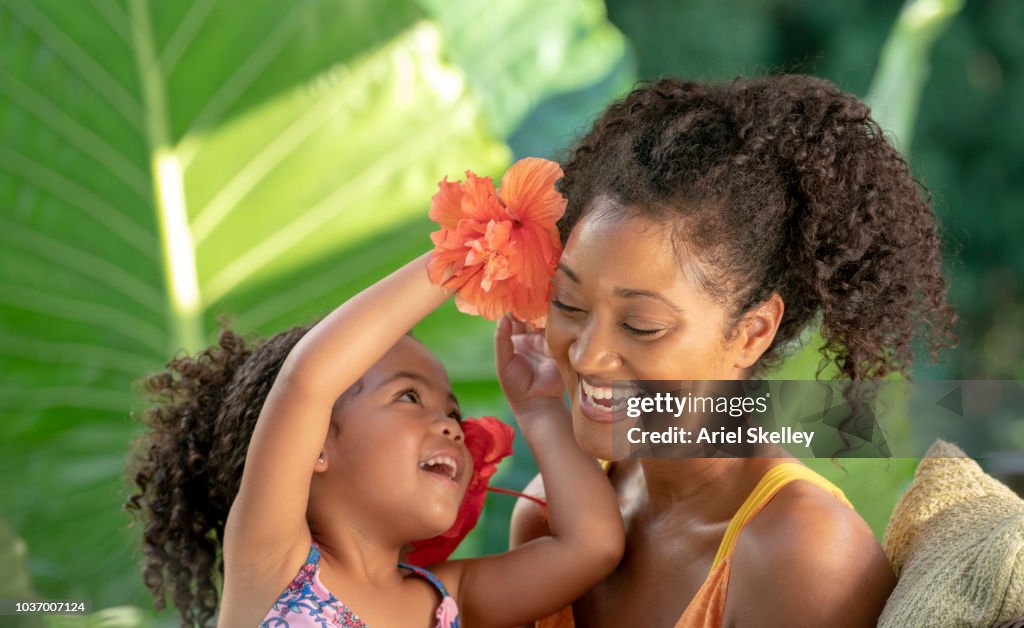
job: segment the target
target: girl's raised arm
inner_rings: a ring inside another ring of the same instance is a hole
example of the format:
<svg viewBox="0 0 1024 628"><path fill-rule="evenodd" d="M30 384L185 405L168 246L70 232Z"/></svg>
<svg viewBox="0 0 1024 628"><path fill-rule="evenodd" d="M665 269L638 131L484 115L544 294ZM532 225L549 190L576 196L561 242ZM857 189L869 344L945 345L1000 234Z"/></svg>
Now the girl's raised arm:
<svg viewBox="0 0 1024 628"><path fill-rule="evenodd" d="M451 562L434 568L456 591L466 626L505 626L523 624L555 612L577 598L610 573L620 559L624 546L624 530L614 491L596 460L578 448L572 430L572 420L563 398L564 389L556 365L547 350L542 331L529 331L525 325L506 317L499 322L496 337L496 363L502 387L545 480L550 536L541 537L509 552L485 558Z"/></svg>
<svg viewBox="0 0 1024 628"><path fill-rule="evenodd" d="M429 280L427 271L428 253L409 263L342 304L311 329L289 353L266 399L252 436L239 489L227 522L224 548L227 565L269 565L301 562L309 551L310 537L305 516L312 477L328 432L333 406L340 395L353 384L422 318L446 300L445 292Z"/></svg>

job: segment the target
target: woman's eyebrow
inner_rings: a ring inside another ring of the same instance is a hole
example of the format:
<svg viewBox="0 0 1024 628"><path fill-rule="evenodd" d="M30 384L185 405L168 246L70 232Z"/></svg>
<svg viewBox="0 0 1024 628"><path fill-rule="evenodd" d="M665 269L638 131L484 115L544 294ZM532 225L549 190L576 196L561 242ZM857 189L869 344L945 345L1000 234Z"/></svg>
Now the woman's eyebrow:
<svg viewBox="0 0 1024 628"><path fill-rule="evenodd" d="M615 295L623 298L640 297L652 298L666 305L678 313L682 313L684 310L659 293L649 290L633 289L618 287L613 290Z"/></svg>
<svg viewBox="0 0 1024 628"><path fill-rule="evenodd" d="M559 262L556 268L561 271L573 281L578 284L581 284L579 277L570 269L563 263Z"/></svg>
<svg viewBox="0 0 1024 628"><path fill-rule="evenodd" d="M614 291L614 295L626 298L635 297L645 297L654 299L664 304L678 313L683 313L683 309L678 306L659 293L650 290L634 289L618 287ZM556 269L562 271L566 276L577 284L581 283L578 275L563 263L559 262Z"/></svg>

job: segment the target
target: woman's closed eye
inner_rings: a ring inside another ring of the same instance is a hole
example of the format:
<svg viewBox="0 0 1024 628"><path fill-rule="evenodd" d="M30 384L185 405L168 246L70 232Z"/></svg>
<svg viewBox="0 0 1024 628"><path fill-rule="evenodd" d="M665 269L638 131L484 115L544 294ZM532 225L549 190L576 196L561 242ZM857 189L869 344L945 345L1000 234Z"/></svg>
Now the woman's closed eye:
<svg viewBox="0 0 1024 628"><path fill-rule="evenodd" d="M564 312L569 313L577 313L584 311L580 308L576 307L563 302L556 297L554 297L551 302L556 308Z"/></svg>
<svg viewBox="0 0 1024 628"><path fill-rule="evenodd" d="M664 332L668 331L669 327L637 327L625 322L621 324L622 329L632 336L645 339L653 339Z"/></svg>
<svg viewBox="0 0 1024 628"><path fill-rule="evenodd" d="M664 330L661 329L639 329L631 326L627 324L623 324L623 328L628 332L634 335L641 336L652 336Z"/></svg>

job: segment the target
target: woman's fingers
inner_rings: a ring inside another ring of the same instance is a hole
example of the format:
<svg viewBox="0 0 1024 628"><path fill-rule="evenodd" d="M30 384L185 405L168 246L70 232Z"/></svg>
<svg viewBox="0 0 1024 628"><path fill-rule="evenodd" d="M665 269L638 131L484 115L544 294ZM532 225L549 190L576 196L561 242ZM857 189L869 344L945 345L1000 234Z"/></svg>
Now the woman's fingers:
<svg viewBox="0 0 1024 628"><path fill-rule="evenodd" d="M521 333L513 334L512 337L513 344L517 354L528 354L532 357L552 359L544 335L539 331L524 331Z"/></svg>
<svg viewBox="0 0 1024 628"><path fill-rule="evenodd" d="M499 319L496 327L495 338L495 350L496 366L500 372L511 360L515 354L515 348L513 344L513 320L507 315Z"/></svg>
<svg viewBox="0 0 1024 628"><path fill-rule="evenodd" d="M528 341L530 349L549 358L553 359L548 346L544 335L542 331L539 330L531 333L528 337Z"/></svg>
<svg viewBox="0 0 1024 628"><path fill-rule="evenodd" d="M535 363L537 359L546 358L551 358L542 330L535 330L527 323L517 320L507 313L498 322L496 333L496 356L500 356L499 364L507 364L514 356L519 355L529 358L531 363Z"/></svg>
<svg viewBox="0 0 1024 628"><path fill-rule="evenodd" d="M516 319L510 314L506 314L506 318L510 320L512 328L512 333L517 335L525 333L525 325L520 321Z"/></svg>

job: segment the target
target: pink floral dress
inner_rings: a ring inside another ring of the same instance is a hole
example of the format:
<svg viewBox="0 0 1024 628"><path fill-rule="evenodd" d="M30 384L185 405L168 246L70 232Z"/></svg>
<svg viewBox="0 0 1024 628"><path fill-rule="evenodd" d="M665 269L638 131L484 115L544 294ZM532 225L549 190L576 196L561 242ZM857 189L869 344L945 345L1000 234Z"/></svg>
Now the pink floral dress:
<svg viewBox="0 0 1024 628"><path fill-rule="evenodd" d="M295 578L274 604L262 622L259 628L370 628L356 614L324 587L319 578L319 565L320 553L317 544L313 543L306 561ZM439 579L428 570L400 562L399 566L430 582L441 593L442 601L435 613L436 620L435 628L460 628L459 615L456 602Z"/></svg>

